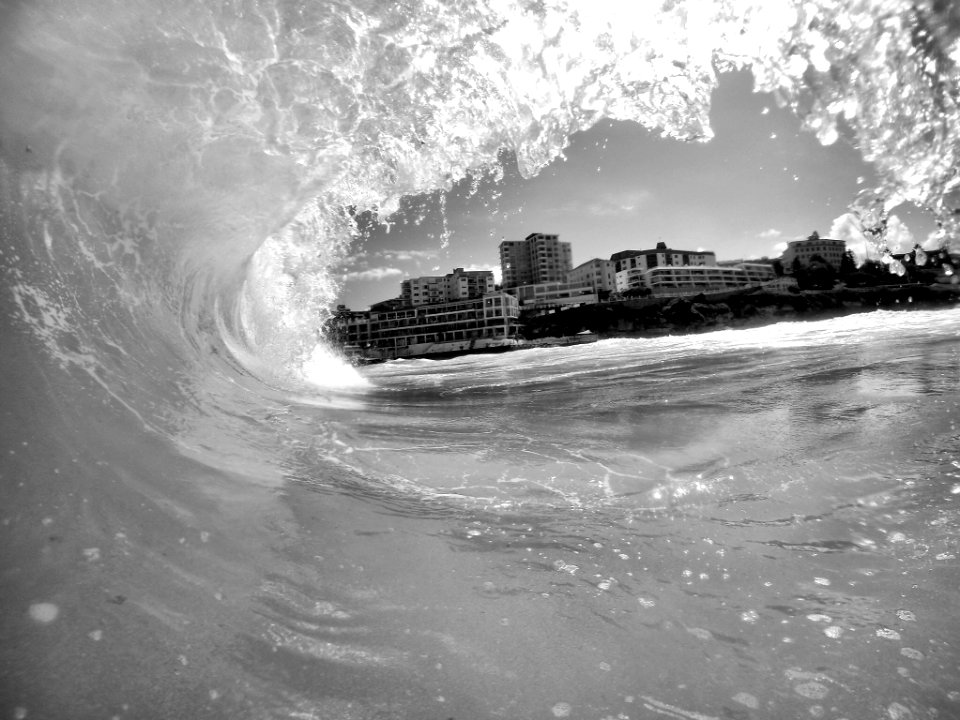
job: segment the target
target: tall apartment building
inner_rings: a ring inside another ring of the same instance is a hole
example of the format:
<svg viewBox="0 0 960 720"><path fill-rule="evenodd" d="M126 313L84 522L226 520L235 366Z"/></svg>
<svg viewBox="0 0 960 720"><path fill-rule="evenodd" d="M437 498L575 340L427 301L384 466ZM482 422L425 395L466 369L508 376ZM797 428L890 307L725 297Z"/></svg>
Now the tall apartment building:
<svg viewBox="0 0 960 720"><path fill-rule="evenodd" d="M570 243L559 241L559 235L532 233L522 241L503 241L500 245L500 259L502 274L502 285L504 289L525 285L552 282L565 282L567 274L572 268L572 252Z"/></svg>
<svg viewBox="0 0 960 720"><path fill-rule="evenodd" d="M462 268L455 268L453 272L443 276L426 276L404 280L401 284L401 299L404 306L408 307L479 298L495 289L493 270L466 271Z"/></svg>

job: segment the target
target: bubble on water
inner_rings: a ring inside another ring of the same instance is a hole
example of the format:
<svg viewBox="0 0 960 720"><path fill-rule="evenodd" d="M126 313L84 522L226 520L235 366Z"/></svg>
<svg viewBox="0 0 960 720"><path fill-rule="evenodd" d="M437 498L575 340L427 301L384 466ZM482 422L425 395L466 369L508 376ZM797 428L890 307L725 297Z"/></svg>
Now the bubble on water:
<svg viewBox="0 0 960 720"><path fill-rule="evenodd" d="M29 609L29 616L36 622L45 624L50 623L56 620L59 614L59 609L56 604L45 602L32 604Z"/></svg>
<svg viewBox="0 0 960 720"><path fill-rule="evenodd" d="M563 702L557 702L551 709L552 714L556 717L560 718L569 716L572 711L572 707L569 703Z"/></svg>
<svg viewBox="0 0 960 720"><path fill-rule="evenodd" d="M882 638L892 640L899 640L901 636L900 637L900 633L892 629L884 627L882 627L876 630L876 636Z"/></svg>
<svg viewBox="0 0 960 720"><path fill-rule="evenodd" d="M897 617L901 620L907 622L916 622L917 619L915 615L912 611L902 609L897 611Z"/></svg>
<svg viewBox="0 0 960 720"><path fill-rule="evenodd" d="M103 631L99 629L89 632L88 637L95 642L101 641L103 636Z"/></svg>
<svg viewBox="0 0 960 720"><path fill-rule="evenodd" d="M17 720L23 720L27 717L28 713L26 707L19 706L14 709L13 717Z"/></svg>
<svg viewBox="0 0 960 720"><path fill-rule="evenodd" d="M794 691L805 698L818 700L827 696L829 689L824 685L815 681L810 681L798 685L794 687Z"/></svg>
<svg viewBox="0 0 960 720"><path fill-rule="evenodd" d="M831 585L831 581L827 578L819 577L815 577L814 581L817 585L827 586Z"/></svg>
<svg viewBox="0 0 960 720"><path fill-rule="evenodd" d="M831 622L832 618L824 614L807 614L807 619L813 622L823 622L827 623Z"/></svg>
<svg viewBox="0 0 960 720"><path fill-rule="evenodd" d="M909 647L905 647L900 649L900 654L911 659L919 661L924 659L925 655L920 651Z"/></svg>
<svg viewBox="0 0 960 720"><path fill-rule="evenodd" d="M913 714L911 710L900 703L894 702L889 705L887 709L887 714L891 720L906 720L913 717Z"/></svg>
<svg viewBox="0 0 960 720"><path fill-rule="evenodd" d="M732 700L749 708L755 710L759 708L759 703L756 697L746 692L740 692L732 697Z"/></svg>
<svg viewBox="0 0 960 720"><path fill-rule="evenodd" d="M812 705L808 710L809 716L816 718L820 718L824 717L826 711L824 707L820 705Z"/></svg>
<svg viewBox="0 0 960 720"><path fill-rule="evenodd" d="M743 622L752 624L757 622L759 618L759 614L754 610L748 610L741 613L740 618Z"/></svg>
<svg viewBox="0 0 960 720"><path fill-rule="evenodd" d="M900 532L895 532L890 534L888 538L889 542L894 543L902 543L907 542L908 538L904 533Z"/></svg>
<svg viewBox="0 0 960 720"><path fill-rule="evenodd" d="M86 561L90 562L94 562L99 561L101 556L100 549L96 547L83 549L82 553Z"/></svg>
<svg viewBox="0 0 960 720"><path fill-rule="evenodd" d="M956 702L960 701L960 691L951 691L947 693L947 698L952 701Z"/></svg>
<svg viewBox="0 0 960 720"><path fill-rule="evenodd" d="M701 628L687 628L687 632L702 640L711 640L713 637L712 633L708 630Z"/></svg>
<svg viewBox="0 0 960 720"><path fill-rule="evenodd" d="M655 607L656 601L648 598L640 597L638 599L638 603L641 607L645 609L649 609Z"/></svg>
<svg viewBox="0 0 960 720"><path fill-rule="evenodd" d="M836 626L831 626L824 629L824 634L830 638L837 639L841 637L844 631L842 627Z"/></svg>

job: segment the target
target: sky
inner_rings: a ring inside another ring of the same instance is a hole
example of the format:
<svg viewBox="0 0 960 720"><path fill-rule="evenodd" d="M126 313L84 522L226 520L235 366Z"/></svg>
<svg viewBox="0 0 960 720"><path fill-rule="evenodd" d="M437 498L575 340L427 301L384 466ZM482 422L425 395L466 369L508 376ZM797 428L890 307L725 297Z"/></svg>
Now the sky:
<svg viewBox="0 0 960 720"><path fill-rule="evenodd" d="M499 282L499 243L503 240L521 240L531 233L551 233L572 244L573 267L593 258L606 258L620 250L653 248L660 241L675 249L714 251L719 261L778 256L789 240L806 238L815 230L821 235L860 240L855 228L843 218L859 191L876 185L876 175L843 134L834 145L823 147L790 110L779 108L770 94L753 93L750 71L721 75L710 112L714 138L703 144L666 139L633 123L604 121L572 137L564 155L531 179L522 179L511 156L503 155L503 179L496 183L489 178L467 179L448 192L408 198L390 222L366 229L341 268L339 302L357 310L398 295L403 278L447 274L457 267L493 270ZM931 217L911 206L900 206L891 225L908 241L924 241L935 226Z"/></svg>

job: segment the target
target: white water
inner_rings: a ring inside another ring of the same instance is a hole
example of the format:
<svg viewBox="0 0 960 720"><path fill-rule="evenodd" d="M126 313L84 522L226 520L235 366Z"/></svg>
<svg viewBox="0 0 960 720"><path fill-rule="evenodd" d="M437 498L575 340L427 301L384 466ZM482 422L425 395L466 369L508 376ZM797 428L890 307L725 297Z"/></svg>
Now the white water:
<svg viewBox="0 0 960 720"><path fill-rule="evenodd" d="M775 92L826 143L844 121L883 184L853 201L869 239L883 244L884 212L904 199L929 207L950 236L956 211L958 18L952 5L891 2L671 2L629 11L615 2L415 2L57 3L40 0L0 6L0 265L3 273L0 357L0 512L2 592L0 713L10 717L264 718L585 717L948 717L956 712L956 496L957 320L955 311L887 314L655 342L620 341L499 358L383 366L362 377L318 345L316 330L338 290L329 272L353 240L352 208L390 214L403 196L449 186L469 173L497 175L503 149L531 176L559 155L572 134L606 118L631 120L680 140L708 141L709 98L720 71L750 67L758 90Z"/></svg>

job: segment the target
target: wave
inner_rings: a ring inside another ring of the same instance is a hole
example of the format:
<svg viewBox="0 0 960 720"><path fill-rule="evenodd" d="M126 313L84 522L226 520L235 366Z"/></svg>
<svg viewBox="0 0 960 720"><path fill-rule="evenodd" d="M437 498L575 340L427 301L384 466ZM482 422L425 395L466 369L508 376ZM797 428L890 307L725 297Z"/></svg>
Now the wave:
<svg viewBox="0 0 960 720"><path fill-rule="evenodd" d="M708 141L710 98L720 72L750 68L758 91L769 91L796 111L824 144L836 141L840 125L848 128L865 157L875 163L884 182L856 201L865 233L882 239L886 211L905 199L930 208L948 231L959 206L957 114L960 13L939 3L863 2L671 2L624 12L620 3L490 1L384 4L357 1L350 3L275 2L262 4L128 3L91 2L70 9L52 1L5 5L0 57L3 223L10 246L2 256L15 313L65 367L81 370L157 429L171 406L196 401L197 377L251 373L271 386L362 387L365 381L326 348L317 332L338 291L334 268L356 237L355 214L369 210L387 219L404 196L446 188L468 175L497 174L504 150L529 177L561 154L571 135L605 118L631 120L680 140Z"/></svg>

